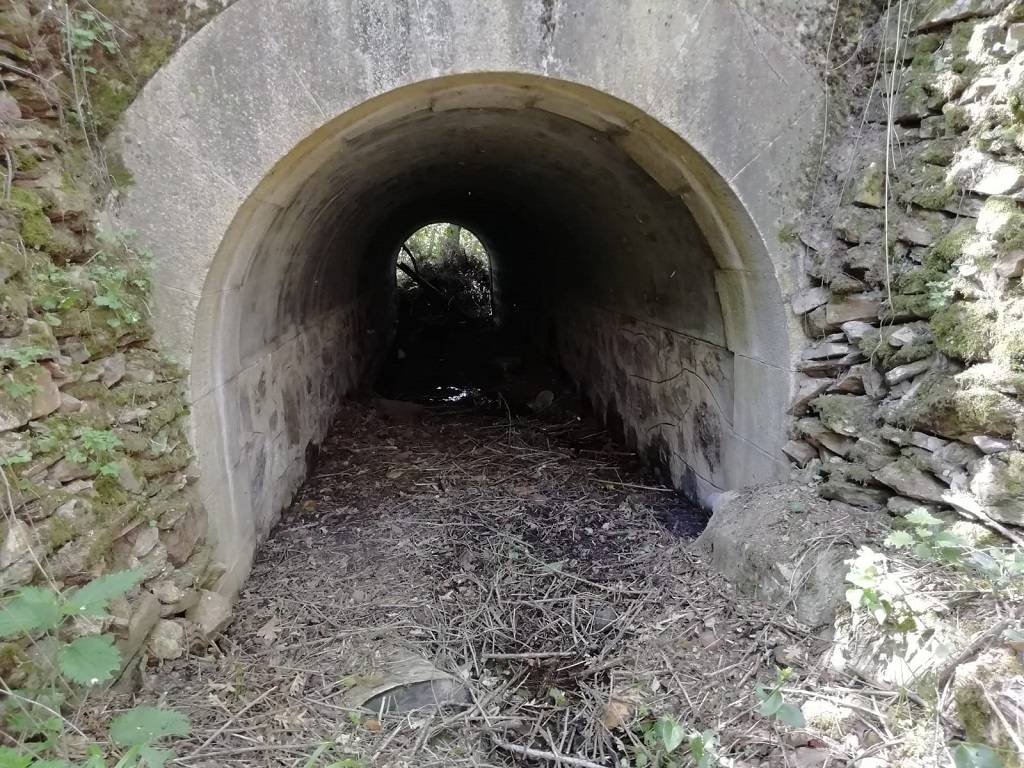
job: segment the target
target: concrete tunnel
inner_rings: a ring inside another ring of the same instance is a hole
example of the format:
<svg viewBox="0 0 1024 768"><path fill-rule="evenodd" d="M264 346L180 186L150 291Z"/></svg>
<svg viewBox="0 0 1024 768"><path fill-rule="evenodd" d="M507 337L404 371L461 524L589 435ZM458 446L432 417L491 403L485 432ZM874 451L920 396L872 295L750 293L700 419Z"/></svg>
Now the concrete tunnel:
<svg viewBox="0 0 1024 768"><path fill-rule="evenodd" d="M440 220L460 223L481 238L491 256L497 316L546 346L612 432L662 471L683 494L706 505L720 491L784 477L785 412L791 383L790 336L780 276L763 219L779 222L763 200L744 201L744 174L757 155L727 180L719 164L655 115L605 91L577 82L522 71L477 71L375 84L334 111L313 97L309 116L289 113L286 123L271 102L245 117L256 125L230 126L201 111L221 97L221 118L260 95L229 93L223 70L210 69L210 55L224 56L242 0L207 27L152 81L125 119L113 143L136 179L116 215L155 244L156 331L191 369L193 442L203 497L218 553L228 567L221 588L236 591L247 574L253 554L304 477L306 450L325 436L342 398L369 385L393 335L395 257L404 238L421 226ZM248 76L256 91L270 86Z"/></svg>

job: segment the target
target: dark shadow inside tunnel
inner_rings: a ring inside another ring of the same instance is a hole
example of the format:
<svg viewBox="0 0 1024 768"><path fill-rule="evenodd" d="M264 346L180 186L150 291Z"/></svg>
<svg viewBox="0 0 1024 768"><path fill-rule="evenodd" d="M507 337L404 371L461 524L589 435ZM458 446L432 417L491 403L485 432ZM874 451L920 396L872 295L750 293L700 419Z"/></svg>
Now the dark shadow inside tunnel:
<svg viewBox="0 0 1024 768"><path fill-rule="evenodd" d="M766 429L764 413L784 412L789 380L784 361L760 358L784 330L769 299L779 291L771 272L743 264L758 259L727 186L680 139L632 108L581 88L559 85L557 93L538 78L492 75L477 83L451 77L450 90L425 97L415 89L315 136L265 182L266 188L237 221L217 257L224 260L212 358L223 385L215 390L229 486L229 532L252 520L251 537L261 538L303 478L306 445L322 440L342 399L377 387L396 397L407 397L400 368L441 303L445 323L464 325L452 339L461 356L437 354L438 387L467 388L456 367L469 361L505 376L520 362L548 367L551 385L533 379L511 398L524 408L545 391L571 391L627 447L637 451L687 498L704 504L719 491L778 476L783 430ZM433 283L406 242L420 227L451 222L477 236L486 255L486 291L476 282L486 313L469 319L467 306ZM408 280L421 304L416 317L396 275ZM737 398L738 386L760 399Z"/></svg>

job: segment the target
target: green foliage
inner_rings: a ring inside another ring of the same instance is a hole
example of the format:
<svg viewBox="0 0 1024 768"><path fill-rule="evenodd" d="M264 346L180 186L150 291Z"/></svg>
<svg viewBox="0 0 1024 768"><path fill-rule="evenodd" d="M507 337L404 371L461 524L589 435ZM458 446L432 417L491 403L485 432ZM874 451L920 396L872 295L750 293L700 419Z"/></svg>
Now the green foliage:
<svg viewBox="0 0 1024 768"><path fill-rule="evenodd" d="M666 754L670 754L676 750L682 743L685 737L685 731L679 722L673 718L667 717L662 717L655 724L654 731L660 745L664 750Z"/></svg>
<svg viewBox="0 0 1024 768"><path fill-rule="evenodd" d="M915 613L907 603L908 587L898 575L889 571L887 557L865 546L860 548L856 557L847 562L851 567L845 579L854 586L846 590L846 597L854 613L863 612L871 616L877 624L891 631L906 633L916 628Z"/></svg>
<svg viewBox="0 0 1024 768"><path fill-rule="evenodd" d="M906 527L891 532L883 543L890 548L907 550L923 560L944 563L979 575L985 583L975 585L984 590L999 593L1018 585L1024 578L1024 553L1017 548L989 546L980 548L973 548L961 537L946 527L942 520L934 516L922 507L918 507L903 517Z"/></svg>
<svg viewBox="0 0 1024 768"><path fill-rule="evenodd" d="M0 638L8 638L37 631L51 631L57 629L63 617L58 593L50 589L41 587L22 587L13 598L6 602L0 609Z"/></svg>
<svg viewBox="0 0 1024 768"><path fill-rule="evenodd" d="M908 549L923 560L940 560L951 562L958 561L967 545L958 535L942 527L943 521L933 516L924 507L917 507L903 518L910 527L893 531L884 541L885 545L897 549Z"/></svg>
<svg viewBox="0 0 1024 768"><path fill-rule="evenodd" d="M119 653L115 646L111 635L83 636L64 646L58 653L58 664L64 677L77 684L90 686L109 681L120 667L121 660Z"/></svg>
<svg viewBox="0 0 1024 768"><path fill-rule="evenodd" d="M120 452L123 447L123 443L118 436L109 430L100 430L90 427L81 427L75 431L74 435L76 442L66 450L65 457L72 462L85 465L93 472L97 472L102 475L117 478L120 471L117 461L121 458Z"/></svg>
<svg viewBox="0 0 1024 768"><path fill-rule="evenodd" d="M717 751L719 746L717 734L713 730L707 729L700 732L695 731L690 734L688 741L691 757L696 764L696 768L711 768L719 764Z"/></svg>
<svg viewBox="0 0 1024 768"><path fill-rule="evenodd" d="M92 302L97 306L109 310L112 315L105 320L111 328L117 329L139 323L143 317L138 297L132 295L132 290L143 291L148 290L148 281L140 277L132 277L126 268L105 266L102 252L88 271L89 277L97 284L97 292Z"/></svg>
<svg viewBox="0 0 1024 768"><path fill-rule="evenodd" d="M439 223L426 226L413 233L398 254L396 277L400 300L403 305L414 305L423 302L428 305L440 303L446 312L453 307L461 314L473 317L490 315L490 284L488 255L480 241L466 229L454 224ZM407 273L415 273L416 279Z"/></svg>
<svg viewBox="0 0 1024 768"><path fill-rule="evenodd" d="M26 345L10 349L0 349L0 368L8 369L12 367L23 369L52 354L49 349L36 345Z"/></svg>
<svg viewBox="0 0 1024 768"><path fill-rule="evenodd" d="M113 35L114 27L112 23L91 11L74 12L71 24L67 32L71 48L74 54L83 56L92 52L98 44L108 53L115 54L121 49Z"/></svg>
<svg viewBox="0 0 1024 768"><path fill-rule="evenodd" d="M984 744L961 742L956 745L953 751L953 756L955 768L1002 768L1003 762L992 748Z"/></svg>
<svg viewBox="0 0 1024 768"><path fill-rule="evenodd" d="M111 738L120 745L131 747L153 744L159 740L171 736L187 736L189 732L189 724L187 718L178 712L145 706L140 706L120 715L112 721L110 729Z"/></svg>
<svg viewBox="0 0 1024 768"><path fill-rule="evenodd" d="M676 717L665 715L655 720L645 720L641 728L639 742L634 736L634 754L632 764L633 768L678 768L683 764L684 752L688 751L691 759L698 768L712 768L718 765L718 739L714 731L710 730L699 731L686 729ZM681 750L685 742L687 750Z"/></svg>
<svg viewBox="0 0 1024 768"><path fill-rule="evenodd" d="M65 602L65 614L70 615L84 616L97 618L105 616L110 601L126 593L141 581L143 574L141 570L137 570L115 572L95 579L72 594Z"/></svg>
<svg viewBox="0 0 1024 768"><path fill-rule="evenodd" d="M33 457L32 453L29 449L25 448L10 452L4 455L0 456L0 465L7 466L14 466L29 463Z"/></svg>
<svg viewBox="0 0 1024 768"><path fill-rule="evenodd" d="M787 726L801 728L807 724L800 709L794 705L785 701L781 689L791 675L791 669L782 669L778 671L776 681L773 687L769 688L759 683L755 686L755 694L759 702L758 711L762 716L771 718Z"/></svg>
<svg viewBox="0 0 1024 768"><path fill-rule="evenodd" d="M37 690L20 691L14 705L10 698L0 702L0 727L7 733L18 735L25 746L20 749L0 748L0 767L45 768L68 765L56 756L67 721L57 715L64 701L52 693L58 689L57 683L89 686L109 682L121 667L121 658L111 634L83 636L66 643L61 641L61 630L69 616L105 618L109 602L125 594L142 579L141 571L123 571L98 578L67 596L45 587L23 587L0 608L0 638L48 633L58 645L53 679L43 682ZM125 749L113 768L160 768L173 758L173 752L155 745L167 738L187 736L190 727L187 718L177 712L142 706L127 711L114 718L110 726L110 741ZM95 747L81 768L109 768L107 757Z"/></svg>

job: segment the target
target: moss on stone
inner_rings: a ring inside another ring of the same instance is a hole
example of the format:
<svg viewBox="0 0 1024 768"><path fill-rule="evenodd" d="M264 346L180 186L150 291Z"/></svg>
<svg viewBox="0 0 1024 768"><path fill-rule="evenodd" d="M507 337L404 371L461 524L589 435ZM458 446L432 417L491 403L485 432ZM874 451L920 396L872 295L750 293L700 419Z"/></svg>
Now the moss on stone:
<svg viewBox="0 0 1024 768"><path fill-rule="evenodd" d="M172 55L176 47L174 39L168 35L156 35L145 39L128 54L128 60L133 74L142 81L148 80Z"/></svg>
<svg viewBox="0 0 1024 768"><path fill-rule="evenodd" d="M1008 735L1001 719L992 710L993 692L1013 679L1024 676L1024 664L1010 648L994 648L985 652L976 660L957 668L953 684L956 713L963 727L967 741L988 744L1002 753L1004 768L1019 768L1022 764L1012 736Z"/></svg>
<svg viewBox="0 0 1024 768"><path fill-rule="evenodd" d="M857 395L823 395L811 401L810 406L818 415L822 423L834 432L846 435L864 435L876 426L875 404L868 398Z"/></svg>
<svg viewBox="0 0 1024 768"><path fill-rule="evenodd" d="M879 318L884 321L908 318L914 318L927 319L935 313L937 307L933 298L928 294L893 294L890 300L885 301L879 311Z"/></svg>
<svg viewBox="0 0 1024 768"><path fill-rule="evenodd" d="M920 154L919 157L922 162L939 166L947 166L952 162L956 150L955 141L946 139L937 139L927 143L924 149Z"/></svg>
<svg viewBox="0 0 1024 768"><path fill-rule="evenodd" d="M59 516L54 516L48 519L48 540L46 543L51 550L57 549L75 538L78 533L69 521Z"/></svg>
<svg viewBox="0 0 1024 768"><path fill-rule="evenodd" d="M1024 429L1024 408L1014 399L980 381L938 373L931 373L926 376L911 396L903 399L886 413L886 421L899 426L951 438L969 438L978 434L987 434L1002 437L1010 437Z"/></svg>
<svg viewBox="0 0 1024 768"><path fill-rule="evenodd" d="M1012 370L1024 372L1024 319L1017 318L1012 320L1004 320L998 324L997 339L992 349L992 358Z"/></svg>
<svg viewBox="0 0 1024 768"><path fill-rule="evenodd" d="M29 148L17 146L12 151L16 169L21 172L30 172L38 168L40 160L37 154Z"/></svg>
<svg viewBox="0 0 1024 768"><path fill-rule="evenodd" d="M20 217L20 236L27 247L39 249L44 249L51 241L53 237L53 227L46 213L46 207L41 197L32 190L16 186L11 189L10 204Z"/></svg>
<svg viewBox="0 0 1024 768"><path fill-rule="evenodd" d="M98 131L103 135L111 130L119 118L132 102L136 94L135 88L111 76L94 79L90 84L90 100L93 120Z"/></svg>
<svg viewBox="0 0 1024 768"><path fill-rule="evenodd" d="M986 302L972 302L956 301L935 313L931 319L931 327L937 347L949 357L969 363L981 362L988 359L995 340L996 324L996 314L992 306Z"/></svg>
<svg viewBox="0 0 1024 768"><path fill-rule="evenodd" d="M955 228L934 243L928 250L923 259L923 266L934 275L943 275L950 270L955 262L961 255L965 246L971 237L973 228L969 226L960 226Z"/></svg>
<svg viewBox="0 0 1024 768"><path fill-rule="evenodd" d="M959 105L947 104L943 109L943 113L948 130L952 133L959 134L968 130L971 126L971 121L969 111L964 107Z"/></svg>
<svg viewBox="0 0 1024 768"><path fill-rule="evenodd" d="M939 166L927 164L922 164L912 180L908 193L909 201L918 207L934 210L941 210L949 204L956 190L956 186L947 180L947 172Z"/></svg>
<svg viewBox="0 0 1024 768"><path fill-rule="evenodd" d="M107 167L108 175L111 185L116 189L124 189L130 186L134 183L134 178L131 172L124 164L121 158L117 155L113 153L108 153L107 158Z"/></svg>

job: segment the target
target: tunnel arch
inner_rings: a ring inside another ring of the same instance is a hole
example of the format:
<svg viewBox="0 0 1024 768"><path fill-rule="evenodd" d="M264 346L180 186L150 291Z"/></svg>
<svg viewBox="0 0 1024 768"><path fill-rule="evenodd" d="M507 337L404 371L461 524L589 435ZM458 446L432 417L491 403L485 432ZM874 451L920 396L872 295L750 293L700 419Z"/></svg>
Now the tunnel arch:
<svg viewBox="0 0 1024 768"><path fill-rule="evenodd" d="M246 576L254 550L305 475L305 447L325 434L338 399L368 381L388 336L392 303L385 286L389 237L433 220L458 220L485 239L493 259L500 311L540 337L553 326L561 362L613 428L666 469L675 485L704 502L720 490L775 479L787 472L781 453L797 338L784 304L796 272L778 249L779 224L790 215L802 160L815 140L817 80L763 28L757 50L734 44L740 25L730 4L703 3L652 21L632 3L596 2L585 11L542 16L531 2L508 0L492 15L460 0L443 5L444 36L437 31L438 16L354 0L240 0L189 41L148 86L124 118L111 143L136 181L119 202L116 217L153 248L156 336L191 370L192 430L200 490L226 574L220 587L235 592ZM582 53L587 42L604 41L601 55ZM702 43L699 58L680 39Z"/></svg>

